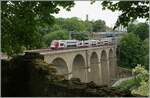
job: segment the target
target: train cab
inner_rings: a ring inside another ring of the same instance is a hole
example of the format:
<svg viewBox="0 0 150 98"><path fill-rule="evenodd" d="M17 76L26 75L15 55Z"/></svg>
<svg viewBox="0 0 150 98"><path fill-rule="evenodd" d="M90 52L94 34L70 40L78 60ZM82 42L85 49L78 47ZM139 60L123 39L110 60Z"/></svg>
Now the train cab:
<svg viewBox="0 0 150 98"><path fill-rule="evenodd" d="M65 41L61 40L53 40L51 43L51 44L50 48L53 49L61 49L65 48Z"/></svg>

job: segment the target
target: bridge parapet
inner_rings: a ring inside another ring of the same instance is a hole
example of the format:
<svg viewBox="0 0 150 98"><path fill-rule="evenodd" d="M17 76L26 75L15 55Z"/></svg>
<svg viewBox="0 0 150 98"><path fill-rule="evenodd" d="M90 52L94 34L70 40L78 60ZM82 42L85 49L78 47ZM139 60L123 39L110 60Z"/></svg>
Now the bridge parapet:
<svg viewBox="0 0 150 98"><path fill-rule="evenodd" d="M26 55L33 57L39 56L39 58L44 59L47 63L56 65L57 68L59 73L66 75L67 79L76 78L80 78L82 82L86 82L93 81L98 84L100 85L105 84L109 84L112 79L112 73L113 75L114 73L113 78L115 78L115 67L113 62L115 62L116 55L115 53L116 50L113 44L112 46L96 47L83 48L73 49L54 50L41 50L36 51L26 52Z"/></svg>
<svg viewBox="0 0 150 98"><path fill-rule="evenodd" d="M35 58L44 60L44 56L39 53L35 52L26 52L24 56L26 58L31 59L35 59Z"/></svg>

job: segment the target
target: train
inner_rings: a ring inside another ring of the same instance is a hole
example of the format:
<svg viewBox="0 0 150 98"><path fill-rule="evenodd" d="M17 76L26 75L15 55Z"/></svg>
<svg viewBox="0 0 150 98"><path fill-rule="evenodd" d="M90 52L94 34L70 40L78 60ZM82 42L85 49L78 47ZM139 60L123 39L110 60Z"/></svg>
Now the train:
<svg viewBox="0 0 150 98"><path fill-rule="evenodd" d="M60 49L73 48L77 48L92 47L98 47L106 45L113 45L114 44L112 40L113 39L108 38L104 38L100 40L83 40L85 41L81 40L83 41L77 40L53 40L50 45L50 48L53 49Z"/></svg>

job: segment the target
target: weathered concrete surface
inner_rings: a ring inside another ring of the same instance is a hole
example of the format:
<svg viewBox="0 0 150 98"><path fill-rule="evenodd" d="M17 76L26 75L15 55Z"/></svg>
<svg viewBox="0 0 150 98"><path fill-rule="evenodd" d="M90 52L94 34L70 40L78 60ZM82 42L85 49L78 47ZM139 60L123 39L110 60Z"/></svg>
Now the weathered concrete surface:
<svg viewBox="0 0 150 98"><path fill-rule="evenodd" d="M101 85L110 85L112 80L114 80L116 77L116 47L112 45L110 46L97 47L83 48L76 49L58 50L51 51L45 50L47 51L35 51L38 53L44 56L44 61L48 62L47 63L56 65L57 68L59 73L65 75L66 79L76 78L80 78L82 82L86 82L93 81L98 84Z"/></svg>

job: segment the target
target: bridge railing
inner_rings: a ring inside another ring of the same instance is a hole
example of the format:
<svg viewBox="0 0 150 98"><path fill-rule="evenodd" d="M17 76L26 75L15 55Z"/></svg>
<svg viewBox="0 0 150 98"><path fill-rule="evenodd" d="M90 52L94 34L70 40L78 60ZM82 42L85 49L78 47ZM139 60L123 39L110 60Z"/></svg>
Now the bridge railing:
<svg viewBox="0 0 150 98"><path fill-rule="evenodd" d="M126 68L120 67L118 65L117 70L117 78L124 78L128 77L133 76L132 71L132 70Z"/></svg>

